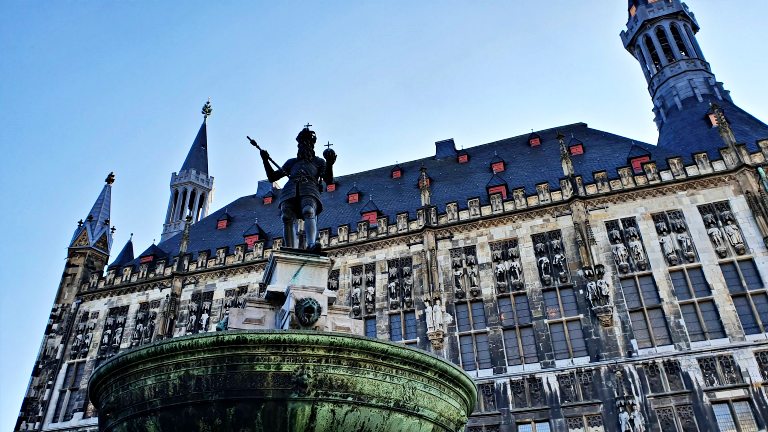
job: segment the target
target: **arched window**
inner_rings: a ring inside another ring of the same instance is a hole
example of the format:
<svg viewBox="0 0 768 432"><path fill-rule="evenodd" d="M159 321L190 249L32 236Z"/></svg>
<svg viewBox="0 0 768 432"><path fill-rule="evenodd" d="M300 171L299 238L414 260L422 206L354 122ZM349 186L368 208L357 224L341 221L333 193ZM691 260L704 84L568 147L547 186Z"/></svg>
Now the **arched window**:
<svg viewBox="0 0 768 432"><path fill-rule="evenodd" d="M644 37L644 43L647 51L651 57L651 60L654 67L655 71L659 70L661 67L661 62L657 52L654 44L649 35L646 34Z"/></svg>
<svg viewBox="0 0 768 432"><path fill-rule="evenodd" d="M174 191L174 193L173 198L171 203L171 207L169 213L167 223L171 223L174 220L177 207L178 203L179 195L178 189Z"/></svg>
<svg viewBox="0 0 768 432"><path fill-rule="evenodd" d="M689 58L690 56L688 52L688 48L685 43L678 28L677 24L671 24L671 31L673 39L679 51L682 58Z"/></svg>
<svg viewBox="0 0 768 432"><path fill-rule="evenodd" d="M196 216L195 215L195 199L197 195L196 190L192 190L192 192L190 193L188 205L186 210L188 215L192 217ZM193 223L197 221L193 219Z"/></svg>
<svg viewBox="0 0 768 432"><path fill-rule="evenodd" d="M195 220L198 221L201 219L202 215L203 208L205 203L205 193L201 193L200 195L198 207L196 211Z"/></svg>
<svg viewBox="0 0 768 432"><path fill-rule="evenodd" d="M653 74L653 70L648 60L643 53L641 48L638 45L635 49L635 55L637 59L641 64L643 71L648 79Z"/></svg>
<svg viewBox="0 0 768 432"><path fill-rule="evenodd" d="M688 25L684 25L685 31L686 32L695 52L696 52L698 58L704 60L704 57L700 47L691 29Z"/></svg>
<svg viewBox="0 0 768 432"><path fill-rule="evenodd" d="M656 36L658 40L661 47L663 53L668 63L671 63L675 61L671 46L667 37L667 35L663 27L656 27Z"/></svg>
<svg viewBox="0 0 768 432"><path fill-rule="evenodd" d="M179 216L179 219L183 220L185 216L184 212L186 207L187 196L187 192L185 189L182 194Z"/></svg>

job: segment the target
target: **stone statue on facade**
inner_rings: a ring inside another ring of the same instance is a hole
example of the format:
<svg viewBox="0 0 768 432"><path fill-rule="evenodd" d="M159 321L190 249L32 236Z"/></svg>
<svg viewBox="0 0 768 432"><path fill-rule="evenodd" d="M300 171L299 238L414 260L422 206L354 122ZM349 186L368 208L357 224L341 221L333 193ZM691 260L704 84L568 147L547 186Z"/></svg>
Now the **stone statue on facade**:
<svg viewBox="0 0 768 432"><path fill-rule="evenodd" d="M323 180L327 184L333 183L333 165L336 160L336 153L329 147L323 152L323 158L317 157L314 150L314 146L317 140L315 133L308 128L312 125L306 125L297 136L298 150L297 157L289 159L280 167L271 159L268 152L259 148L254 139L248 138L252 145L260 149L260 155L269 181L273 182L283 177L288 177L288 181L282 189L278 199L284 226L283 235L285 247L292 248L299 247L298 221L303 219L306 236L306 249L312 251L319 251L320 246L318 242L317 217L322 211L322 204L320 197ZM274 169L270 162L279 168Z"/></svg>

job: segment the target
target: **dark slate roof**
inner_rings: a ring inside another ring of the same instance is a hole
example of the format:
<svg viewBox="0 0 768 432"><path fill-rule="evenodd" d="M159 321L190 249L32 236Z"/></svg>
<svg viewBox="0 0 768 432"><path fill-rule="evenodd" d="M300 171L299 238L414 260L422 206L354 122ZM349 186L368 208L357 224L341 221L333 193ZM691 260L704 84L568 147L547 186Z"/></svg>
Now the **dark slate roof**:
<svg viewBox="0 0 768 432"><path fill-rule="evenodd" d="M126 264L134 260L134 253L133 249L132 236L127 242L121 251L116 258L107 268L110 269L124 266ZM151 246L155 246L154 244Z"/></svg>
<svg viewBox="0 0 768 432"><path fill-rule="evenodd" d="M365 205L360 211L361 214L374 211L379 211L379 209L372 199L369 199L367 203Z"/></svg>
<svg viewBox="0 0 768 432"><path fill-rule="evenodd" d="M180 172L183 171L193 169L200 173L207 174L208 170L207 143L207 123L205 120L201 126L194 141L182 166Z"/></svg>
<svg viewBox="0 0 768 432"><path fill-rule="evenodd" d="M716 103L722 108L738 143L746 144L749 151L754 152L759 150L755 141L768 138L768 126L731 102L724 100L720 100L713 96L705 97L702 103L695 98L685 99L682 103L683 110L679 110L675 107L668 111L666 118L659 132L658 146L684 157L685 163L692 163L692 153L708 152L710 159L721 159L719 149L727 146L719 135L718 127L712 127L707 117L710 107L710 103Z"/></svg>
<svg viewBox="0 0 768 432"><path fill-rule="evenodd" d="M430 176L431 202L442 212L448 202L457 202L460 209L465 209L469 198L479 197L482 204L489 204L486 186L493 175L488 162L497 154L506 160L505 170L497 174L498 179L506 183L511 190L523 187L528 194L536 193L536 184L548 183L551 190L559 190L559 179L563 177L557 132L573 136L583 142L585 154L571 157L575 173L584 177L585 182L593 182L593 172L607 171L609 178L618 178L617 168L628 166L627 158L633 145L649 152L660 169L666 169L666 159L677 155L655 146L591 128L582 122L536 132L541 136L542 144L533 148L528 145L529 133L466 149L470 161L461 165L454 157L437 158L433 156L399 164L403 169L403 177L396 179L391 178L392 165L338 177L336 191L321 194L325 209L319 216L318 224L320 229L330 228L334 236L339 225L349 224L354 230L370 200L364 199L352 204L347 203L347 190L358 189L365 198L374 193L379 212L393 219L399 213L408 212L411 219L416 219L416 211L421 205L418 177L423 164ZM282 224L277 204L264 204L260 195L248 195L227 204L190 227L190 241L188 251L195 252L242 244L244 234L250 230L257 219L269 246L274 238L282 236ZM157 245L172 255L178 254L181 235L177 235ZM227 229L216 230L217 220L226 212L232 217ZM437 153L444 155L446 144L437 144Z"/></svg>
<svg viewBox="0 0 768 432"><path fill-rule="evenodd" d="M153 243L150 247L141 254L140 257L153 256L157 258L163 258L168 256L168 252L165 251Z"/></svg>

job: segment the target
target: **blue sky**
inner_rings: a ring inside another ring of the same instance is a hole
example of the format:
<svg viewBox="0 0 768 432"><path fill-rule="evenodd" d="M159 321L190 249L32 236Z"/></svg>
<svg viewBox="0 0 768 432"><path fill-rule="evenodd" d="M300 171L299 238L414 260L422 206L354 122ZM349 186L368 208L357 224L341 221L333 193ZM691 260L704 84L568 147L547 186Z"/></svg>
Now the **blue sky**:
<svg viewBox="0 0 768 432"><path fill-rule="evenodd" d="M0 247L1 373L0 429L11 430L30 374L77 220L85 217L110 170L116 172L111 219L117 228L112 252L117 253L132 232L138 253L159 237L167 203L170 173L179 169L202 120L200 107L211 96L214 112L209 122L209 167L216 180L213 210L255 190L257 180L264 177L257 154L243 138L251 134L280 161L295 153L293 138L304 123L311 122L321 142L332 141L339 155L338 175L433 155L435 141L450 138L467 147L580 120L596 128L654 144L656 137L650 101L640 68L622 46L618 35L626 21L625 0L528 2L518 1L447 1L207 2L95 2L4 2L0 22L0 143L3 155L0 225L6 229ZM690 0L703 31L697 36L708 61L740 107L768 122L764 22L768 9L765 0Z"/></svg>

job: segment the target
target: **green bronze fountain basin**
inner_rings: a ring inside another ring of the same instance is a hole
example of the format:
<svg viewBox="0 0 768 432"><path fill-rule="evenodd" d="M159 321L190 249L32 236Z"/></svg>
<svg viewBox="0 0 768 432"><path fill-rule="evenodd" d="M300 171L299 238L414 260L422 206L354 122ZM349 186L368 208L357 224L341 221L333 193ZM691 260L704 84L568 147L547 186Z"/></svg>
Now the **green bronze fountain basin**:
<svg viewBox="0 0 768 432"><path fill-rule="evenodd" d="M284 331L233 331L203 334L166 340L126 352L112 358L95 370L89 382L89 396L99 411L99 430L113 432L152 431L318 432L373 431L426 432L458 431L463 428L476 400L476 389L471 379L458 367L426 352L387 342L362 337L320 332Z"/></svg>

